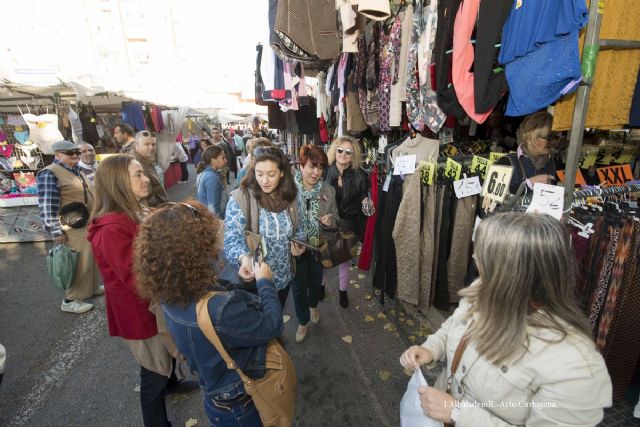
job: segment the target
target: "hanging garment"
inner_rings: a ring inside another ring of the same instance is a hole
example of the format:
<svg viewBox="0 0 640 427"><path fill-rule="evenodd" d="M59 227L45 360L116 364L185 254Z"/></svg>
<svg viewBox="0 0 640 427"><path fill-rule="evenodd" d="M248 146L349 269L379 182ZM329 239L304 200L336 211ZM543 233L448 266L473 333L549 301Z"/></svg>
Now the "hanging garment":
<svg viewBox="0 0 640 427"><path fill-rule="evenodd" d="M357 88L353 82L354 80L354 72L347 78L347 89L345 98L347 127L347 132L352 133L356 133L361 132L367 129L367 125L359 105Z"/></svg>
<svg viewBox="0 0 640 427"><path fill-rule="evenodd" d="M458 302L460 298L457 293L464 287L464 281L467 271L470 257L472 237L475 219L477 196L472 196L455 200L455 217L453 221L451 238L450 243L450 255L447 261L447 276L449 296L449 301L452 303Z"/></svg>
<svg viewBox="0 0 640 427"><path fill-rule="evenodd" d="M38 146L42 153L50 155L54 154L52 147L53 143L63 140L63 137L58 128L58 118L57 114L44 114L39 116L32 114L23 114L23 117L29 128L29 139Z"/></svg>
<svg viewBox="0 0 640 427"><path fill-rule="evenodd" d="M342 52L353 53L358 52L358 44L357 42L360 35L360 28L362 28L364 24L364 17L355 13L354 6L357 6L358 0L336 0L336 9L339 10L339 14L342 28Z"/></svg>
<svg viewBox="0 0 640 427"><path fill-rule="evenodd" d="M380 127L380 132L389 132L391 129L389 122L391 87L392 83L397 82L399 65L401 26L402 21L397 15L392 25L387 32L384 28L380 33L380 43L381 49L379 61L380 72L378 84Z"/></svg>
<svg viewBox="0 0 640 427"><path fill-rule="evenodd" d="M406 101L406 91L407 69L406 65L408 60L409 49L411 44L412 29L413 21L413 5L408 5L404 11L399 14L401 21L400 53L398 58L396 58L397 66L399 66L397 73L397 79L391 88L389 123L391 127L397 127L401 125L402 113L402 102Z"/></svg>
<svg viewBox="0 0 640 427"><path fill-rule="evenodd" d="M79 115L82 125L82 139L87 142L93 145L97 145L100 138L97 129L97 117L92 105L90 104L81 106Z"/></svg>
<svg viewBox="0 0 640 427"><path fill-rule="evenodd" d="M366 77L367 69L367 47L365 34L363 32L358 39L358 53L356 58L355 75L355 84L357 85L359 106L364 117L367 117L367 75Z"/></svg>
<svg viewBox="0 0 640 427"><path fill-rule="evenodd" d="M500 41L503 26L509 14L513 0L499 0L495 1L482 1L479 7L473 70L474 70L474 104L476 113L484 113L492 110L508 89L506 78L504 71L495 72L494 67L498 50L495 45Z"/></svg>
<svg viewBox="0 0 640 427"><path fill-rule="evenodd" d="M16 140L17 141L21 144L25 144L29 139L29 131L14 131L13 135Z"/></svg>
<svg viewBox="0 0 640 427"><path fill-rule="evenodd" d="M322 116L327 117L330 113L329 99L328 98L325 91L326 83L326 78L327 76L325 72L319 72L317 76L318 84L315 90L315 97L317 101L316 108L316 117L319 118Z"/></svg>
<svg viewBox="0 0 640 427"><path fill-rule="evenodd" d="M640 66L640 50L636 49L628 50L602 50L598 53L585 127L604 129L618 129L629 122L629 114L634 87ZM640 41L640 9L636 0L607 0L600 31L600 39ZM571 129L576 96L572 95L564 98L556 103L554 110L553 130L557 131ZM584 31L580 43L582 47L584 40Z"/></svg>
<svg viewBox="0 0 640 427"><path fill-rule="evenodd" d="M597 330L598 323L601 310L607 295L609 285L615 257L617 243L620 235L620 228L616 227L611 227L611 237L608 243L607 249L600 272L597 287L592 298L589 319L593 328Z"/></svg>
<svg viewBox="0 0 640 427"><path fill-rule="evenodd" d="M82 136L83 132L82 123L79 116L76 111L69 107L69 111L68 115L70 123L72 130L72 134L73 142L77 144L83 142Z"/></svg>
<svg viewBox="0 0 640 427"><path fill-rule="evenodd" d="M471 42L471 37L476 24L476 20L480 3L480 0L465 0L461 5L458 11L454 24L452 64L452 81L455 92L459 102L469 117L479 124L483 124L490 114L492 109L482 113L476 112L475 108L474 85L474 73L470 71L474 63L474 47Z"/></svg>
<svg viewBox="0 0 640 427"><path fill-rule="evenodd" d="M132 101L130 102L123 102L121 109L122 121L130 125L136 132L146 129L145 123L144 116L141 103L136 101Z"/></svg>
<svg viewBox="0 0 640 427"><path fill-rule="evenodd" d="M375 235L375 231L378 214L377 211L372 216L368 217L365 227L364 236L361 253L359 258L358 267L360 270L369 271L373 255L373 247ZM374 166L370 175L370 195L373 205L374 206L378 206L379 201L378 192L378 166Z"/></svg>
<svg viewBox="0 0 640 427"><path fill-rule="evenodd" d="M440 248L440 241L442 232L443 220L446 213L444 213L444 199L445 193L443 185L437 185L435 191L435 199L434 236L434 244L433 261L430 288L430 299L429 306L433 305L436 298L436 285L439 272L438 266L439 264L439 257L441 253Z"/></svg>
<svg viewBox="0 0 640 427"><path fill-rule="evenodd" d="M439 0L438 7L436 37L434 51L434 56L436 80L436 86L438 106L448 115L453 116L459 120L463 120L466 116L465 111L458 101L454 89L449 83L451 67L451 52L446 53L452 49L453 41L453 29L456 15L462 0Z"/></svg>
<svg viewBox="0 0 640 427"><path fill-rule="evenodd" d="M422 3L418 3L414 12L411 45L409 49L407 65L407 81L406 85L407 113L409 121L416 130L421 131L427 127L434 132L438 132L446 119L445 115L438 105L437 96L431 89L428 81L420 85L419 76L419 54L420 41L424 32L432 33L432 29L436 26L437 15L436 13L437 1L429 4L427 11L423 9ZM425 25L425 15L427 20Z"/></svg>
<svg viewBox="0 0 640 427"><path fill-rule="evenodd" d="M7 116L7 121L6 121L8 125L17 126L22 126L27 124L21 115L14 114L10 114L8 115Z"/></svg>
<svg viewBox="0 0 640 427"><path fill-rule="evenodd" d="M390 2L387 0L359 0L358 12L371 20L382 21L386 20L391 14L390 9Z"/></svg>
<svg viewBox="0 0 640 427"><path fill-rule="evenodd" d="M420 274L418 302L418 309L424 313L431 307L432 299L432 283L436 274L434 267L435 263L436 235L436 213L438 208L437 193L437 189L435 185L429 185L422 188L423 195L422 200L422 211L424 212L421 223L420 266L419 270Z"/></svg>
<svg viewBox="0 0 640 427"><path fill-rule="evenodd" d="M453 220L456 216L455 194L453 190L452 180L441 186L443 194L442 203L442 209L439 223L437 259L437 273L433 305L440 310L448 310L450 305L448 283L448 260L450 255Z"/></svg>
<svg viewBox="0 0 640 427"><path fill-rule="evenodd" d="M8 140L8 136L6 132L2 129L0 129L0 144L6 144Z"/></svg>
<svg viewBox="0 0 640 427"><path fill-rule="evenodd" d="M0 145L0 156L7 158L7 159L11 157L14 149L14 144L9 144L5 145Z"/></svg>

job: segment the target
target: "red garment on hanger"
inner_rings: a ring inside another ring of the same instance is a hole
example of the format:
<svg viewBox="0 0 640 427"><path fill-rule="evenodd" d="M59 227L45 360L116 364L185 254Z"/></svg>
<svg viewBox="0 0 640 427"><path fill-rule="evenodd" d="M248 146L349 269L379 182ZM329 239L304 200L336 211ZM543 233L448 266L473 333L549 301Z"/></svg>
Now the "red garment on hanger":
<svg viewBox="0 0 640 427"><path fill-rule="evenodd" d="M362 249L358 264L359 269L367 271L370 269L373 253L374 234L375 230L377 216L378 196L378 170L377 166L374 166L370 178L370 184L371 198L373 202L373 206L376 208L376 212L373 216L368 217L365 229Z"/></svg>
<svg viewBox="0 0 640 427"><path fill-rule="evenodd" d="M3 157L8 158L12 156L14 147L14 144L8 144L6 145L0 145L0 155L5 156Z"/></svg>

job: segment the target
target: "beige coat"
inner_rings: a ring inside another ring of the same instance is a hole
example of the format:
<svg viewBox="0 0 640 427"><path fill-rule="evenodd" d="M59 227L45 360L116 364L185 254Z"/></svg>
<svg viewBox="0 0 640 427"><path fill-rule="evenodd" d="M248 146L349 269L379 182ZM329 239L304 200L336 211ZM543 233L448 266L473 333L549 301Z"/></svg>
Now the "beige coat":
<svg viewBox="0 0 640 427"><path fill-rule="evenodd" d="M528 352L519 360L496 367L476 352L474 344L470 342L460 361L458 370L452 384L451 394L462 403L456 427L510 426L515 425L538 426L595 426L603 419L603 408L612 405L612 385L603 359L590 338L573 332L560 342L557 332L530 328ZM431 335L423 345L434 355L434 360L447 360L447 373L450 372L451 362L457 346L469 323L464 317L470 306L464 298L459 307L435 334ZM541 339L552 340L557 342L546 342Z"/></svg>

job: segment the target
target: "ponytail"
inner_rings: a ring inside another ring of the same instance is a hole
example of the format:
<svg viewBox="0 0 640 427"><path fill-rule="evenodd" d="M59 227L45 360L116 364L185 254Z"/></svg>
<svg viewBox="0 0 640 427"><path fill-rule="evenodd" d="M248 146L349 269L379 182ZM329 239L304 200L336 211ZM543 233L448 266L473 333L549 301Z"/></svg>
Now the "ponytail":
<svg viewBox="0 0 640 427"><path fill-rule="evenodd" d="M201 173L205 168L211 164L211 160L217 158L221 154L225 152L221 146L214 145L206 148L203 153L201 160L198 164L196 168L196 173Z"/></svg>

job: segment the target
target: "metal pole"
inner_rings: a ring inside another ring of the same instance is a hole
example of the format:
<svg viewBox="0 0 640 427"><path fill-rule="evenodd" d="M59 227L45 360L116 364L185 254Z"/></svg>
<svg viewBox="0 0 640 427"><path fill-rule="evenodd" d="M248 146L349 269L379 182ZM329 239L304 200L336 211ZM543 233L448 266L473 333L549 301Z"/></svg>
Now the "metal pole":
<svg viewBox="0 0 640 427"><path fill-rule="evenodd" d="M602 19L602 13L604 6L604 0L591 0L589 11L589 21L587 25L582 57L584 81L578 89L570 134L570 140L567 155L567 161L565 169L565 179L564 183L565 193L564 205L566 210L570 207L573 201L573 194L575 187L575 178L578 167L586 119L588 111L589 98L597 61L597 57L599 46L599 36ZM589 69L589 64L591 72L585 73L585 69Z"/></svg>

